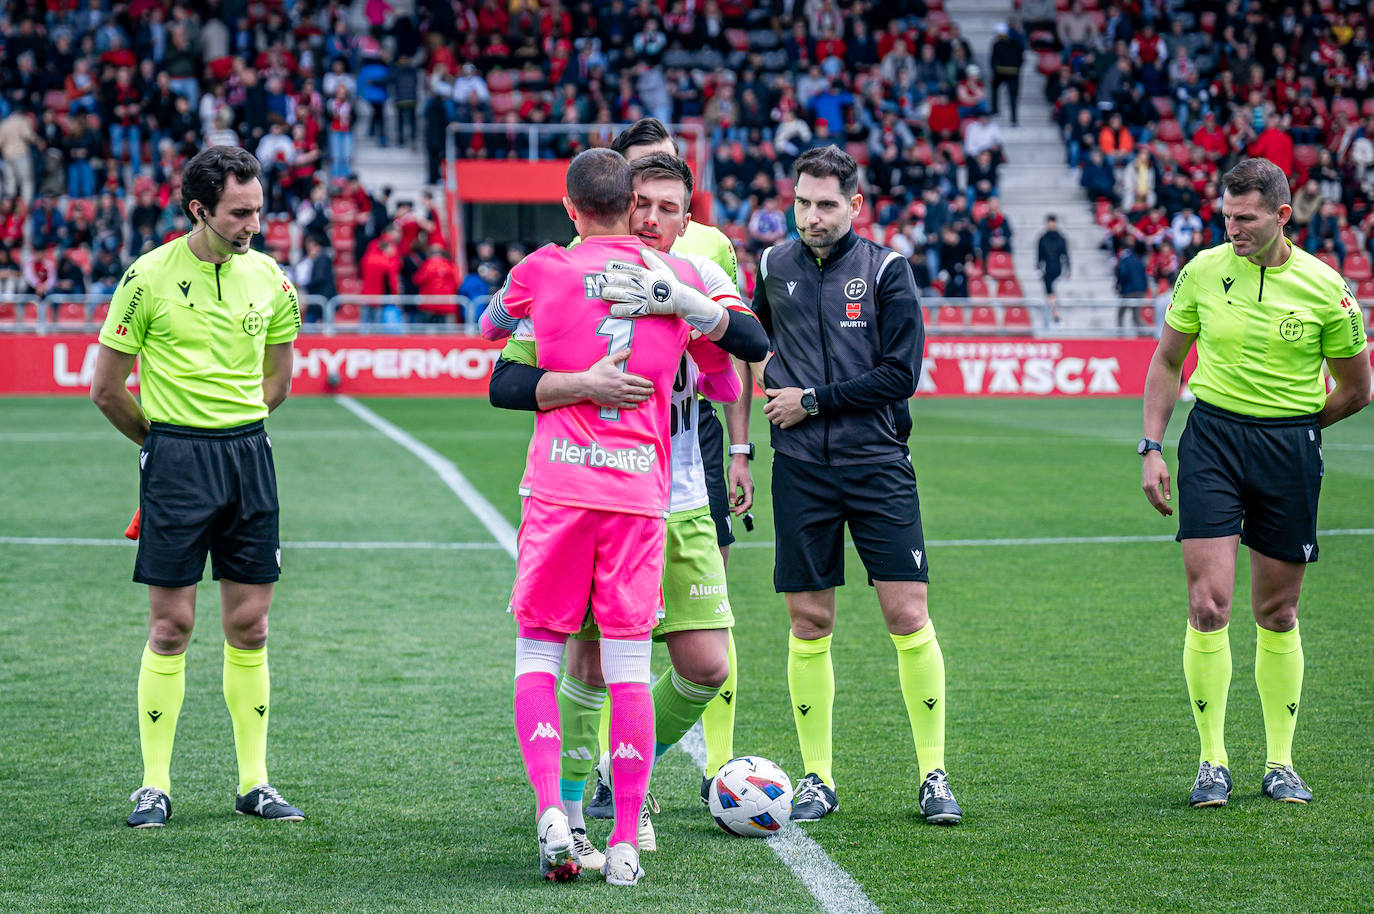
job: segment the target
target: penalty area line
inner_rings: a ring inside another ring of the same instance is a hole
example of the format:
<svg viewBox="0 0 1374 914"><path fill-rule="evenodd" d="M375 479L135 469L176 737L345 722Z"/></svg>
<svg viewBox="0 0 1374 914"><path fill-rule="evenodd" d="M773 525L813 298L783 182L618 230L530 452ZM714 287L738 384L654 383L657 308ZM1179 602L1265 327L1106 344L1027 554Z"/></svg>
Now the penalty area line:
<svg viewBox="0 0 1374 914"><path fill-rule="evenodd" d="M406 432L347 395L338 395L334 398L340 405L396 443L419 458L436 473L485 527L504 551L514 559L517 553L516 533L513 527L467 479L454 463Z"/></svg>

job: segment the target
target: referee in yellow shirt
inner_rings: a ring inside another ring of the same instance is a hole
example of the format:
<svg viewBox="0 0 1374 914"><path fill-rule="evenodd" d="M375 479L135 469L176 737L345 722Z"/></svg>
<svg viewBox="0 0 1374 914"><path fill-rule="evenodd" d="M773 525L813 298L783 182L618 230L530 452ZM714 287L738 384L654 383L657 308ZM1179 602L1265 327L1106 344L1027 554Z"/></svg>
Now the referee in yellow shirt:
<svg viewBox="0 0 1374 914"><path fill-rule="evenodd" d="M113 426L140 446L140 537L133 579L149 586L149 633L138 679L137 701L144 772L127 825L137 828L160 827L170 818L170 763L177 720L185 689L185 653L194 622L196 590L209 552L220 591L224 646L223 691L233 726L238 766L237 813L295 822L305 817L267 783L266 738L271 705L266 648L269 606L280 571L276 477L264 417L287 397L292 375L292 344L301 322L296 290L273 259L248 248L258 229L264 193L257 158L237 147L216 146L198 153L183 169L182 204L194 230L138 258L123 276L102 329L91 398ZM127 391L126 381L139 355L142 405Z"/></svg>
<svg viewBox="0 0 1374 914"><path fill-rule="evenodd" d="M1160 446L1178 395L1182 363L1196 340L1199 364L1189 383L1197 399L1178 445L1179 531L1188 589L1188 625L1184 645L1184 672L1201 744L1200 767L1188 801L1194 807L1226 805L1233 786L1223 731L1232 666L1228 632L1239 542L1251 549L1252 612L1258 627L1255 672L1266 729L1267 763L1261 786L1264 795L1277 801L1306 804L1313 792L1292 768L1292 744L1300 702L1304 663L1296 615L1306 565L1318 559L1316 516L1322 475L1321 429L1357 412L1369 403L1371 372L1360 308L1341 274L1285 239L1283 229L1292 214L1288 176L1268 159L1248 159L1223 175L1222 211L1229 242L1199 253L1179 274L1147 377L1144 398L1142 487L1150 503L1165 517L1173 513L1169 472ZM1328 395L1323 379L1323 360L1337 385Z"/></svg>

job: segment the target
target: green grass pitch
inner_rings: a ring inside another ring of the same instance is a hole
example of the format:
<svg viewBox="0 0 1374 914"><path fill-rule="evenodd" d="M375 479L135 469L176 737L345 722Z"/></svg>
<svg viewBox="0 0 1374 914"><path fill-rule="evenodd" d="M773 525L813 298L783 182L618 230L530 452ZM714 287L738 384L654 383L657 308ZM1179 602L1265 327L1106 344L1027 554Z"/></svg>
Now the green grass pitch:
<svg viewBox="0 0 1374 914"><path fill-rule="evenodd" d="M530 798L511 733L512 623L504 610L514 564L430 468L329 399L291 399L270 422L281 485L285 572L272 611L273 718L268 760L273 782L310 817L303 825L274 825L233 815L234 751L221 693L217 593L207 576L188 662L188 686L173 766L173 817L167 829L134 832L121 824L140 773L133 689L146 622L146 594L129 580L134 552L128 546L16 544L17 537L118 539L137 500L137 453L84 399L0 399L0 645L0 911L476 911L489 912L602 911L625 901L594 876L567 887L537 881ZM1306 582L1302 618L1307 674L1295 759L1318 796L1308 808L1275 805L1258 795L1265 747L1253 668L1247 561L1240 559L1228 740L1237 786L1229 809L1187 809L1197 749L1180 667L1186 602L1179 549L1171 541L1054 545L939 545L940 541L1172 534L1139 493L1138 401L916 401L913 444L932 570L931 607L949 670L948 767L967 819L955 830L924 826L915 814L917 778L892 647L852 550L836 631L836 770L842 809L806 831L883 911L1368 911L1374 886L1374 703L1370 591L1374 536L1328 535ZM701 808L690 758L674 750L655 772L660 850L645 857L648 879L625 895L638 911L819 911L821 906L764 843L724 835ZM736 751L775 758L795 778L802 774L786 691L786 613L773 591L767 449L760 446L758 527L730 557L741 671ZM511 522L531 418L460 400L369 400L366 405L448 457ZM1374 527L1374 409L1327 431L1322 529ZM476 548L324 549L289 545L321 541L479 544ZM754 440L767 441L758 409Z"/></svg>

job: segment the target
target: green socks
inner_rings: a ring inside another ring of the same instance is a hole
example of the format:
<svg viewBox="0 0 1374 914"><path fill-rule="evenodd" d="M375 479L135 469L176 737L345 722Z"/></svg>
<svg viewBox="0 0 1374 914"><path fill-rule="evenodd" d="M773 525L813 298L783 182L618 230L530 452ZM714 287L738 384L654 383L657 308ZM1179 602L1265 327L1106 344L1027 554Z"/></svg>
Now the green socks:
<svg viewBox="0 0 1374 914"><path fill-rule="evenodd" d="M1300 701L1304 667L1304 659L1297 625L1286 633L1257 628L1255 675L1264 717L1267 748L1267 762L1271 765L1292 765L1292 743Z"/></svg>
<svg viewBox="0 0 1374 914"><path fill-rule="evenodd" d="M729 673L717 694L709 703L701 716L707 756L705 770L706 777L713 777L724 763L734 757L733 748L733 737L737 700L737 670L735 641L731 630L728 645Z"/></svg>
<svg viewBox="0 0 1374 914"><path fill-rule="evenodd" d="M233 726L239 776L238 794L245 795L256 786L267 782L266 755L270 687L266 647L255 650L240 650L225 642L224 647L223 692Z"/></svg>
<svg viewBox="0 0 1374 914"><path fill-rule="evenodd" d="M144 769L143 786L150 786L170 794L170 765L177 723L185 692L185 653L170 655L155 654L145 643L138 680L137 695L140 740Z"/></svg>
<svg viewBox="0 0 1374 914"><path fill-rule="evenodd" d="M935 769L944 770L945 674L943 658L932 624L928 623L914 633L890 636L897 648L899 679L911 726L922 779Z"/></svg>
<svg viewBox="0 0 1374 914"><path fill-rule="evenodd" d="M565 674L558 688L558 705L563 737L561 772L562 779L584 785L600 755L597 735L602 709L606 702L607 693L604 687L597 689ZM580 791L576 799L582 799Z"/></svg>
<svg viewBox="0 0 1374 914"><path fill-rule="evenodd" d="M694 683L680 676L676 670L670 669L667 674L659 677L652 689L655 737L655 758L659 757L682 737L701 717L708 704L717 694L717 689Z"/></svg>
<svg viewBox="0 0 1374 914"><path fill-rule="evenodd" d="M789 633L788 680L794 716L805 773L816 773L828 786L835 787L832 770L832 718L835 689L834 675L830 654L831 635L812 640L802 640Z"/></svg>
<svg viewBox="0 0 1374 914"><path fill-rule="evenodd" d="M1229 643L1228 626L1214 632L1204 633L1188 625L1184 649L1184 670L1194 717L1200 738L1200 761L1230 767L1224 741L1225 712L1232 671L1232 659Z"/></svg>

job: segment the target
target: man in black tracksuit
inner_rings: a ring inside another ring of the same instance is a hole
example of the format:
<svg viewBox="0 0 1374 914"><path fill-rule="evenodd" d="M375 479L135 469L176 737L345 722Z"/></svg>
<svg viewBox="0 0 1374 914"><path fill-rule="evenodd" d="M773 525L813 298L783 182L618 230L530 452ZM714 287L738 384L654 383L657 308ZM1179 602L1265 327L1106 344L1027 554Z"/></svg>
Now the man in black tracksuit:
<svg viewBox="0 0 1374 914"><path fill-rule="evenodd" d="M753 306L774 345L769 359L754 368L770 400L764 411L772 426L773 466L772 485L776 538L775 589L785 595L790 620L789 685L806 774L797 787L792 819L818 820L837 808L831 749L834 680L829 651L835 616L835 587L843 584L845 524L864 563L898 653L900 681L915 740L921 779L918 804L926 821L952 825L962 818L944 771L944 666L926 606L927 568L915 477L906 444L912 425L908 405L919 375L925 333L911 269L900 253L855 235L850 224L862 205L855 160L835 146L810 150L796 160L795 215L801 238L771 247L762 255Z"/></svg>

